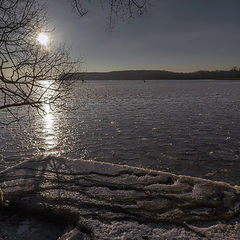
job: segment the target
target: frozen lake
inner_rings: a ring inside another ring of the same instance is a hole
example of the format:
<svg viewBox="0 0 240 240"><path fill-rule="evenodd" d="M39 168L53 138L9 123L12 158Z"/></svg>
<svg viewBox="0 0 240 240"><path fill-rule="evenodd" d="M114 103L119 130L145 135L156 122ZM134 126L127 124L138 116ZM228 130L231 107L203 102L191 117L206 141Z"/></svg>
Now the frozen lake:
<svg viewBox="0 0 240 240"><path fill-rule="evenodd" d="M47 114L41 117L37 116L31 121L23 120L20 125L15 123L8 127L0 126L0 170L12 165L23 159L39 156L53 155L73 158L90 159L166 171L174 173L200 177L227 182L240 185L240 96L240 81L180 80L173 80L169 81L110 81L99 81L75 82L71 99L67 100L68 109L52 110L45 106ZM1 113L0 121L8 120L12 116Z"/></svg>

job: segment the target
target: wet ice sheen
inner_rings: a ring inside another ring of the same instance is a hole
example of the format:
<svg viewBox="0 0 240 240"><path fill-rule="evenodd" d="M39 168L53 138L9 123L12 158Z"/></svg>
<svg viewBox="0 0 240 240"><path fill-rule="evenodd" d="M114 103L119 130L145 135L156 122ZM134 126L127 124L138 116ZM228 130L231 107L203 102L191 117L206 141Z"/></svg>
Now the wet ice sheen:
<svg viewBox="0 0 240 240"><path fill-rule="evenodd" d="M74 158L91 159L161 170L170 171L174 173L208 178L240 185L240 176L238 170L240 166L239 156L240 142L240 127L239 123L240 115L240 81L206 81L202 80L186 81L172 81L116 81L88 81L83 84L79 82L74 83L73 95L77 97L68 100L69 110L56 110L47 109L47 114L42 117L36 117L31 123L21 124L21 128L16 124L0 129L0 169L17 162L21 158L43 155L53 155ZM6 119L7 115L1 113L0 120Z"/></svg>

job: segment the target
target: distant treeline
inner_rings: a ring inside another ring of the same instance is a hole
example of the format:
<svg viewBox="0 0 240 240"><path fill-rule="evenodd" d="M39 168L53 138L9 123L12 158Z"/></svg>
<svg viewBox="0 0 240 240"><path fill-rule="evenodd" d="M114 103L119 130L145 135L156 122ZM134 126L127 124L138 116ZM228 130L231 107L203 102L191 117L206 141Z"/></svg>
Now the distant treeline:
<svg viewBox="0 0 240 240"><path fill-rule="evenodd" d="M219 70L217 71L200 71L189 73L174 72L157 70L137 70L121 71L103 72L69 73L61 76L61 79L70 80L170 80L193 79L230 79L228 80L235 79L240 79L240 69L235 67L228 71Z"/></svg>

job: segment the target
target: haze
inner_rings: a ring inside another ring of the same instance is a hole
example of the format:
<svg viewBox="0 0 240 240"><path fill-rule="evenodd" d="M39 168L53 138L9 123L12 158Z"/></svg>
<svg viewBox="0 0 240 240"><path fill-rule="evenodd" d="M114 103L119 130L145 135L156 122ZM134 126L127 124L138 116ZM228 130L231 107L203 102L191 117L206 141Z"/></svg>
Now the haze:
<svg viewBox="0 0 240 240"><path fill-rule="evenodd" d="M55 38L72 46L72 49L76 57L80 56L84 57L85 64L84 66L87 71L106 71L136 69L163 69L173 71L184 71L188 72L202 69L206 70L225 69L229 69L238 64L240 57L239 43L240 41L240 17L239 13L240 5L240 0L180 0L158 0L152 1L153 6L149 10L147 14L128 23L119 20L111 34L105 31L107 26L108 9L102 9L99 3L92 2L89 6L89 11L88 15L81 18L77 17L69 5L66 0L51 0L49 3L49 14L51 23L56 26Z"/></svg>

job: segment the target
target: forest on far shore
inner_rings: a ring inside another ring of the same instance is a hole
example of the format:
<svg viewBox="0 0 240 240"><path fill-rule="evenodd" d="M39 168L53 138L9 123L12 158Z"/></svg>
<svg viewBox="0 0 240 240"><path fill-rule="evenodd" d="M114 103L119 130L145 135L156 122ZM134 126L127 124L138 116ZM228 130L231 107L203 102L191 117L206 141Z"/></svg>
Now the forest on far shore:
<svg viewBox="0 0 240 240"><path fill-rule="evenodd" d="M204 71L204 70L188 73L178 72L174 72L162 70L132 70L122 71L100 72L78 72L65 74L61 76L61 80L167 80L196 79L209 79L230 80L234 80L232 79L240 80L240 68L234 67L232 69L228 70Z"/></svg>

